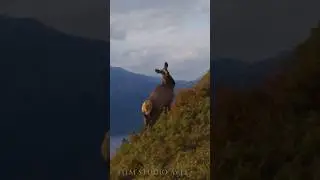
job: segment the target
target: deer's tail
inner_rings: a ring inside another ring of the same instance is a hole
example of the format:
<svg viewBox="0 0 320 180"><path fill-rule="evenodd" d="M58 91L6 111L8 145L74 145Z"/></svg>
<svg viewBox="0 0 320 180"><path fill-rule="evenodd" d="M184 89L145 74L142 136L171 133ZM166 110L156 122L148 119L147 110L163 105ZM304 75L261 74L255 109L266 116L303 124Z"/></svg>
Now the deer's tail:
<svg viewBox="0 0 320 180"><path fill-rule="evenodd" d="M141 110L143 114L148 115L151 113L153 106L151 100L147 99L149 100L145 100L142 104Z"/></svg>

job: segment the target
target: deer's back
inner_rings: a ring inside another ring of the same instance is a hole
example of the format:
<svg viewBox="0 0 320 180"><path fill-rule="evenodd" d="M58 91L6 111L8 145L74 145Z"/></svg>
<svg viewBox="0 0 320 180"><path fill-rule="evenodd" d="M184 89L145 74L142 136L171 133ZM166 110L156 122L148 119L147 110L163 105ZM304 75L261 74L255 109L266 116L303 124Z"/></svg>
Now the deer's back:
<svg viewBox="0 0 320 180"><path fill-rule="evenodd" d="M154 107L159 108L163 107L164 106L169 105L172 101L174 97L174 93L173 89L167 86L163 85L158 85L154 91L150 94L149 98L152 102Z"/></svg>

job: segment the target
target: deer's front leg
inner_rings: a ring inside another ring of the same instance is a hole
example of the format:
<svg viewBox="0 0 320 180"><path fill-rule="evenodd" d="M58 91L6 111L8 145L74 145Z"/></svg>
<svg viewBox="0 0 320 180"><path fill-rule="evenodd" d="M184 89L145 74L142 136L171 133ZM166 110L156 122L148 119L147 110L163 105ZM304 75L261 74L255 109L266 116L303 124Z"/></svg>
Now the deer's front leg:
<svg viewBox="0 0 320 180"><path fill-rule="evenodd" d="M168 112L171 111L171 105L169 105L168 107L167 105L167 110Z"/></svg>
<svg viewBox="0 0 320 180"><path fill-rule="evenodd" d="M145 127L150 126L150 115L146 115L144 114L143 120L144 118L144 123Z"/></svg>
<svg viewBox="0 0 320 180"><path fill-rule="evenodd" d="M165 106L164 108L164 112L167 113L170 111L170 106Z"/></svg>

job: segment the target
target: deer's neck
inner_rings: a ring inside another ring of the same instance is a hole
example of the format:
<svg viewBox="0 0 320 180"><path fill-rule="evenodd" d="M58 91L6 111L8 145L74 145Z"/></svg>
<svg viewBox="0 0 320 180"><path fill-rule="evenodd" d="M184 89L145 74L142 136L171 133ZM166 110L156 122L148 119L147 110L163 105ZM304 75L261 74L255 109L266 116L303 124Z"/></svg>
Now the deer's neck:
<svg viewBox="0 0 320 180"><path fill-rule="evenodd" d="M175 82L170 79L162 79L162 83L161 84L162 86L166 86L172 88L172 90L175 86Z"/></svg>

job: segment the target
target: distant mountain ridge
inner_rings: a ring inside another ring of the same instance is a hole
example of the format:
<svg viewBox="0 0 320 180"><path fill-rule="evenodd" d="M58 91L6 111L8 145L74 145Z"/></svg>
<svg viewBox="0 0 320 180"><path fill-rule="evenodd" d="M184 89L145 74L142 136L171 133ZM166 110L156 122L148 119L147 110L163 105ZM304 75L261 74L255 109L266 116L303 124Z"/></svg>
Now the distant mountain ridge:
<svg viewBox="0 0 320 180"><path fill-rule="evenodd" d="M265 79L269 78L270 75L273 75L283 70L283 69L290 68L291 64L286 61L292 56L291 52L283 52L274 57L258 61L253 63L249 63L239 60L226 58L216 59L211 62L215 64L215 83L219 86L221 86L238 89L246 89L260 86Z"/></svg>

